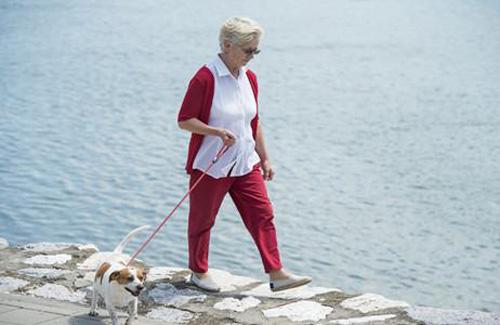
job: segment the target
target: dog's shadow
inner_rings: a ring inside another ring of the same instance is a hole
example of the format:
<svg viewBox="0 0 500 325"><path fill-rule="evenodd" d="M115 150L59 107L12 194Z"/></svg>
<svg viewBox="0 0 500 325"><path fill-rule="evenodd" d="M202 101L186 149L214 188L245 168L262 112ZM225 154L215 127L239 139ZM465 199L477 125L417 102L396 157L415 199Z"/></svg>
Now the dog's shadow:
<svg viewBox="0 0 500 325"><path fill-rule="evenodd" d="M80 314L72 315L68 320L68 324L73 325L108 325L112 324L111 318L105 312L105 315L91 316L90 316L86 313L82 313ZM126 315L119 315L119 323L121 324L125 324L125 321L127 317Z"/></svg>

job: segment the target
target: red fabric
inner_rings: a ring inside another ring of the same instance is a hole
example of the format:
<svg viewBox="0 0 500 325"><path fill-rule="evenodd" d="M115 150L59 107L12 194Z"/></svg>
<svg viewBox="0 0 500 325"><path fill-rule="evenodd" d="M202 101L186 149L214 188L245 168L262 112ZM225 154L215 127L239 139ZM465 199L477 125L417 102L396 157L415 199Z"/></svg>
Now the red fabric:
<svg viewBox="0 0 500 325"><path fill-rule="evenodd" d="M278 270L282 268L278 248L276 232L273 220L274 216L272 206L269 200L263 178L258 163L251 172L243 176L215 179L206 174L190 195L190 202L188 228L189 267L193 272L204 273L208 271L208 263L210 232L221 204L226 194L229 193L239 212L246 227L252 236L260 253L266 274L273 270ZM190 178L190 188L203 173L198 170L194 170Z"/></svg>
<svg viewBox="0 0 500 325"><path fill-rule="evenodd" d="M205 65L197 71L197 72L190 82L182 104L178 116L178 122L193 118L197 118L208 125L214 92L214 77L211 71ZM189 175L193 172L193 163L197 153L202 143L204 136L192 133L189 144L187 160L185 169ZM258 123L258 85L256 75L251 70L247 70L247 76L250 82L254 95L257 106L257 113L255 117L251 122L252 132L255 140Z"/></svg>

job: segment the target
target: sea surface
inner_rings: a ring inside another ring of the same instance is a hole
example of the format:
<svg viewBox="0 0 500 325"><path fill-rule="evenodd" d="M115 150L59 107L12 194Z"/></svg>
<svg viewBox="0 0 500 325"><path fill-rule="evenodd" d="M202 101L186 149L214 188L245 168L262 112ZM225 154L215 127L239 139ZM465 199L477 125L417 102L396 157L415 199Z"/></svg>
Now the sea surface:
<svg viewBox="0 0 500 325"><path fill-rule="evenodd" d="M373 292L419 305L447 308L500 311L500 1L419 0L199 1L23 1L1 0L0 5L0 235L14 245L43 241L94 243L102 250L112 249L124 235L139 224L159 224L186 192L188 179L183 171L189 134L177 128L176 115L190 78L201 65L211 61L218 52L218 29L226 18L237 15L251 16L266 28L260 54L249 64L259 77L261 119L276 178L267 185L274 208L282 259L287 270L312 276L316 286L336 287L351 293ZM265 280L259 255L230 199L226 198L212 233L210 266ZM187 206L185 202L140 257L150 264L186 267ZM128 248L131 254L146 236L146 232Z"/></svg>

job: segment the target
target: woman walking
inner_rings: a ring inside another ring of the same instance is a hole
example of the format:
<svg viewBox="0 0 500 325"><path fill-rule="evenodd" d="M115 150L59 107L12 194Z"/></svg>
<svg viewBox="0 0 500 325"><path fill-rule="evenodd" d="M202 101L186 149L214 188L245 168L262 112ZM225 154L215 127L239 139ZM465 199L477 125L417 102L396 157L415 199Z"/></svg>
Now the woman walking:
<svg viewBox="0 0 500 325"><path fill-rule="evenodd" d="M190 82L178 116L179 127L192 133L188 151L186 170L190 176L190 187L202 175L223 145L228 146L228 150L224 153L190 194L188 229L189 267L192 271L191 282L202 289L217 292L221 287L211 279L208 267L210 232L223 199L229 193L238 210L260 253L265 272L269 274L270 290L277 291L304 285L311 281L310 277L294 275L284 271L280 258L275 227L273 221L273 212L264 181L273 179L274 173L266 150L262 128L258 120L258 107L257 102L258 88L256 75L245 66L255 55L259 54L259 43L264 30L250 18L236 17L228 20L222 25L219 36L220 52L212 62L199 69Z"/></svg>

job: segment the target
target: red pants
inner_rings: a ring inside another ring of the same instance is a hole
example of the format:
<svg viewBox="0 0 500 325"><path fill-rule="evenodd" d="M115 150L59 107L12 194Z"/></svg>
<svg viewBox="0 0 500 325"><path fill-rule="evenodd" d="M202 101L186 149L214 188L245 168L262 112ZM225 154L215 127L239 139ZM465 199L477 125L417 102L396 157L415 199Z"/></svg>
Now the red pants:
<svg viewBox="0 0 500 325"><path fill-rule="evenodd" d="M266 273L283 268L280 260L275 227L273 221L273 212L260 169L257 164L253 171L243 176L215 179L206 174L190 195L190 204L188 228L189 262L189 267L193 272L204 273L208 271L208 259L210 232L221 204L226 194L229 193L239 212L246 227L252 236L260 253L264 267ZM198 170L194 170L190 179L190 187L203 174Z"/></svg>

